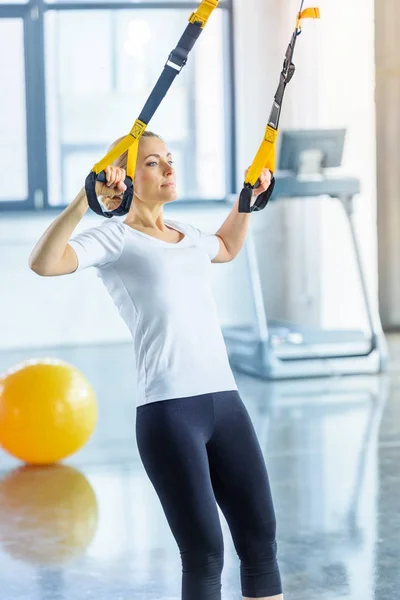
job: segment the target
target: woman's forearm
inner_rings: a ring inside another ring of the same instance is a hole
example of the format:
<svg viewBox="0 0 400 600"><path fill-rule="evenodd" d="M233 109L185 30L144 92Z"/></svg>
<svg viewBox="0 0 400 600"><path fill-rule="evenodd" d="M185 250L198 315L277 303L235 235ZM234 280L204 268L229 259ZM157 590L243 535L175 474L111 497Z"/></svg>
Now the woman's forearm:
<svg viewBox="0 0 400 600"><path fill-rule="evenodd" d="M88 209L88 203L84 187L83 187L76 197L50 225L43 234L33 249L29 258L29 265L32 270L39 269L45 270L58 262L62 258L68 242L74 230Z"/></svg>
<svg viewBox="0 0 400 600"><path fill-rule="evenodd" d="M226 220L217 232L217 235L221 237L232 259L239 253L245 242L246 237L249 225L250 213L239 213L239 197ZM253 191L250 206L254 204L257 196L262 194L267 191L271 184L272 178L272 173L265 167L259 177L259 186ZM244 172L246 177L249 169Z"/></svg>
<svg viewBox="0 0 400 600"><path fill-rule="evenodd" d="M239 198L237 200L228 216L222 225L216 233L217 235L221 237L228 251L234 259L243 246L246 238L250 220L250 213L239 213L238 209L239 207Z"/></svg>

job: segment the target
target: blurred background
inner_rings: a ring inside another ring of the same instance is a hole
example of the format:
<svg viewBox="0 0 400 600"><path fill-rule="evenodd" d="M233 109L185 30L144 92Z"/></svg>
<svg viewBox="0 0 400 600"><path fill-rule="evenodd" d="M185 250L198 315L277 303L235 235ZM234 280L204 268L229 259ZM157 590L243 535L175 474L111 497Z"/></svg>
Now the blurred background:
<svg viewBox="0 0 400 600"><path fill-rule="evenodd" d="M278 544L287 599L397 599L400 524L396 505L400 486L400 412L398 388L400 377L400 218L399 191L400 57L397 45L400 5L393 0L318 0L322 19L304 21L294 57L296 72L286 91L280 125L276 194L264 211L252 214L248 242L234 262L212 266L213 285L220 321L241 394L253 419L271 477L278 520ZM181 0L100 1L96 0L0 1L0 160L2 171L0 189L0 372L30 358L54 357L70 362L82 371L96 391L100 418L89 444L59 466L31 470L0 449L0 596L6 598L68 600L94 598L178 600L180 589L180 558L158 502L141 464L135 442L135 372L129 333L93 269L62 277L39 278L28 266L29 254L43 232L77 194L94 163L104 155L110 142L129 131L198 3ZM222 0L148 128L163 136L175 158L179 198L164 214L214 234L228 214L263 137L288 42L293 31L300 0ZM294 132L311 141L319 131L326 134L315 146L339 157L336 165L308 175L283 166L285 133L288 153L302 150L289 136ZM222 598L241 599L237 558L221 513L227 551ZM88 210L75 232L100 224L102 219ZM344 146L329 146L329 131L344 134Z"/></svg>

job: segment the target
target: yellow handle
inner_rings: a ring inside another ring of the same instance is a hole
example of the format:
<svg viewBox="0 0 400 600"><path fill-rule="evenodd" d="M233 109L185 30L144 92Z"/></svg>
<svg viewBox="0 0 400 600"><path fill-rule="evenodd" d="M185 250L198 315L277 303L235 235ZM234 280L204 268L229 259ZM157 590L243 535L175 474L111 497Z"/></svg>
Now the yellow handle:
<svg viewBox="0 0 400 600"><path fill-rule="evenodd" d="M276 142L278 135L278 130L276 130L269 125L268 124L265 130L264 138L261 144L254 160L247 174L245 181L253 186L256 182L264 168L269 169L272 174L275 170Z"/></svg>

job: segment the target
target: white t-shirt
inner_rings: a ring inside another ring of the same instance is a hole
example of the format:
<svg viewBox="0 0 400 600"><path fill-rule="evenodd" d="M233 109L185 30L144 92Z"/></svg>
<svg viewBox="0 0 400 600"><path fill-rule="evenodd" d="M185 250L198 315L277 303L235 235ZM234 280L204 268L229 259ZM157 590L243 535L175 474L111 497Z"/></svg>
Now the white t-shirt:
<svg viewBox="0 0 400 600"><path fill-rule="evenodd" d="M136 230L115 217L104 221L99 225L74 236L69 242L78 257L78 271L93 265L107 289L132 335L137 369L139 395L137 406L151 402L238 389L229 362L211 286L211 261L219 252L219 241L216 235L207 234L188 224L164 219L165 224L185 234L184 238L178 243L170 243Z"/></svg>

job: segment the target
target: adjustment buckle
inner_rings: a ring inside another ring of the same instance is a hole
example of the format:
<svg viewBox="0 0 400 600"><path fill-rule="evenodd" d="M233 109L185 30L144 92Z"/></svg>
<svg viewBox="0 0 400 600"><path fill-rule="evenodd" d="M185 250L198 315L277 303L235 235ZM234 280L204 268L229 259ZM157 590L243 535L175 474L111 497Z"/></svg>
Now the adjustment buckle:
<svg viewBox="0 0 400 600"><path fill-rule="evenodd" d="M187 62L187 57L183 57L176 53L176 50L173 50L169 55L165 65L173 68L180 72Z"/></svg>

